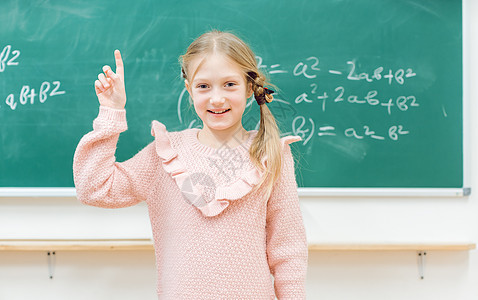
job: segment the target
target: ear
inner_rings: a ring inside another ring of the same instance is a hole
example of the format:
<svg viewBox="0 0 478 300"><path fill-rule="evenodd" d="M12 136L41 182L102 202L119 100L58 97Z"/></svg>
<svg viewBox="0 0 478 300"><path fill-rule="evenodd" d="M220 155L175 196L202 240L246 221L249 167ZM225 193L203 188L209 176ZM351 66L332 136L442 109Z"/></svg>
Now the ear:
<svg viewBox="0 0 478 300"><path fill-rule="evenodd" d="M185 79L184 84L185 82L185 87L187 90L190 96L192 97L192 95L191 88L187 79Z"/></svg>
<svg viewBox="0 0 478 300"><path fill-rule="evenodd" d="M250 82L248 82L247 93L247 99L251 98L253 94L252 83Z"/></svg>

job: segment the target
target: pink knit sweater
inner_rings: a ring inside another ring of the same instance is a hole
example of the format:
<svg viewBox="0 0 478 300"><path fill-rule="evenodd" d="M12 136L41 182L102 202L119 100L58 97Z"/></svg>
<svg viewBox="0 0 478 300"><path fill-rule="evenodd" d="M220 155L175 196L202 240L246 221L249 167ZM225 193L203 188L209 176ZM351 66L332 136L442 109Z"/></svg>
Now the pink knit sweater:
<svg viewBox="0 0 478 300"><path fill-rule="evenodd" d="M146 201L152 226L158 278L157 291L159 299L275 299L305 299L305 284L308 254L306 236L299 204L293 158L288 144L301 138L292 136L282 138L283 148L282 177L276 182L271 196L266 200L264 190L252 190L261 175L249 160L248 150L257 131L252 131L247 142L237 147L216 149L202 144L197 139L198 129L189 129L179 132L168 132L163 124L153 120L152 131L155 140L129 160L119 163L115 161L115 152L119 134L127 129L125 110L116 110L102 106L93 124L93 130L82 138L76 150L73 167L78 199L85 204L107 208L120 208Z"/></svg>

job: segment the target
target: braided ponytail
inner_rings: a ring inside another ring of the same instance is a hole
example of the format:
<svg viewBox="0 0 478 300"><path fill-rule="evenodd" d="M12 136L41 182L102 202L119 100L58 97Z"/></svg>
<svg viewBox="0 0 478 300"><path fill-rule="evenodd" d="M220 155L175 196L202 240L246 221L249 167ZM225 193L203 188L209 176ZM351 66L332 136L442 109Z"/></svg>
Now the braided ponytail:
<svg viewBox="0 0 478 300"><path fill-rule="evenodd" d="M265 171L265 175L257 186L265 186L267 196L269 197L273 187L274 182L279 178L281 169L281 152L280 132L274 117L272 113L264 101L261 101L260 108L260 126L257 134L253 141L249 152L251 159L256 166ZM269 85L264 75L257 69L256 73L248 72L249 77L251 77L254 96L257 99L271 97L265 90L265 85ZM267 157L265 169L261 162L264 157Z"/></svg>

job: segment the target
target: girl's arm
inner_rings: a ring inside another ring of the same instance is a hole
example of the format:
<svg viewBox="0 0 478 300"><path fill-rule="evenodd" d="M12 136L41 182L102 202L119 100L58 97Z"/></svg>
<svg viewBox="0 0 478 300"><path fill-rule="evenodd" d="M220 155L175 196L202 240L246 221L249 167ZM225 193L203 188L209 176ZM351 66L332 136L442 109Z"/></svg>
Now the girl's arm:
<svg viewBox="0 0 478 300"><path fill-rule="evenodd" d="M278 299L306 299L305 286L307 268L308 252L308 248L305 229L300 208L297 190L297 185L294 172L294 163L289 144L285 143L282 158L282 170L280 179L276 182L267 206L267 254L269 266L274 279L275 292Z"/></svg>
<svg viewBox="0 0 478 300"><path fill-rule="evenodd" d="M95 81L95 89L100 105L100 112L93 124L93 131L84 136L77 147L74 158L73 170L78 199L86 204L110 208L115 208L133 205L146 198L150 186L157 174L158 159L154 152L154 144L152 143L128 161L121 163L117 163L115 157L116 146L120 133L127 130L126 113L124 109L126 102L126 97L124 79L124 67L120 51L115 49L116 74L108 65L103 67L103 73L98 74L98 80Z"/></svg>
<svg viewBox="0 0 478 300"><path fill-rule="evenodd" d="M116 208L130 206L146 199L151 183L157 179L159 163L159 159L155 153L155 148L153 142L130 159L121 163L116 162L115 153L119 134L127 129L126 116L126 111L107 107L101 105L99 114L93 124L94 130L83 137L76 149L73 166L74 178L78 199L85 204L107 208Z"/></svg>

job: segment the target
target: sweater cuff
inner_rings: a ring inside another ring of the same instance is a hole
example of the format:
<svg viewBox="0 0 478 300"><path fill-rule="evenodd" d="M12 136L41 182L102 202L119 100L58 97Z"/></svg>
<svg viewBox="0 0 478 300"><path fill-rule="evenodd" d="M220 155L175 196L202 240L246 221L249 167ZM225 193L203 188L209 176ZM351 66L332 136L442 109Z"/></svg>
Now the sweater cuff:
<svg viewBox="0 0 478 300"><path fill-rule="evenodd" d="M100 106L99 111L98 117L94 120L93 125L94 130L110 131L119 133L127 130L126 111L125 109L116 109L105 106Z"/></svg>

